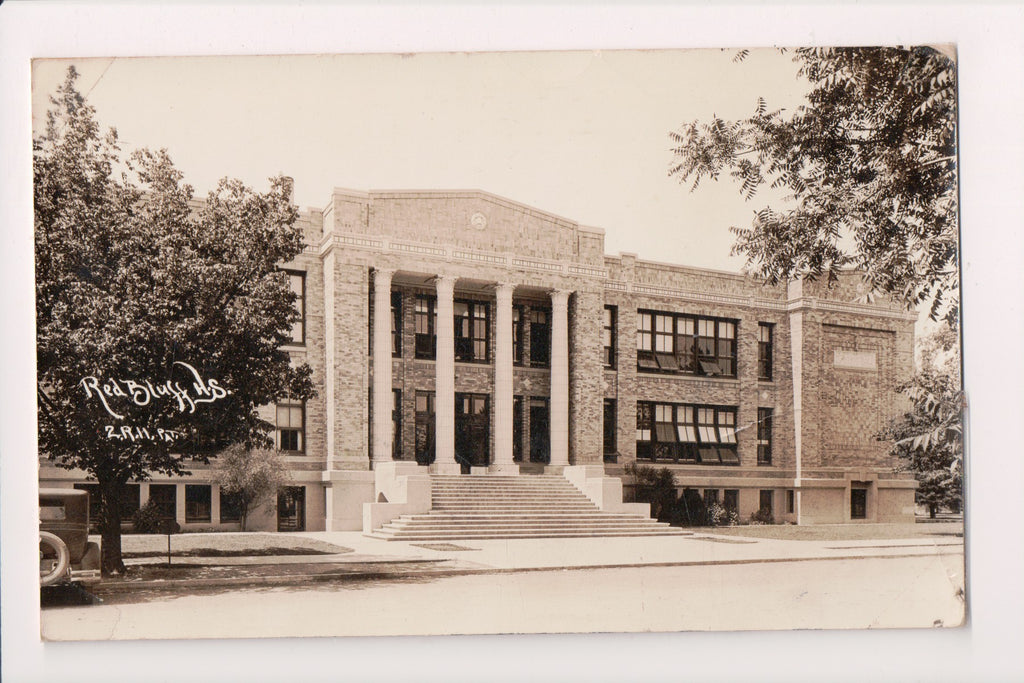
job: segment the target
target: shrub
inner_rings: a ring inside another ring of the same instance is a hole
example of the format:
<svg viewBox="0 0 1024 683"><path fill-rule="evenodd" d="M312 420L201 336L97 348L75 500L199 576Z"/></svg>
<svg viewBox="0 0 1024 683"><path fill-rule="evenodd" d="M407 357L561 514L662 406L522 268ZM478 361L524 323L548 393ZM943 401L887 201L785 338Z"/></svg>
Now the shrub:
<svg viewBox="0 0 1024 683"><path fill-rule="evenodd" d="M737 512L733 510L728 510L716 502L712 502L706 509L705 518L706 524L711 527L722 526L736 526L739 522L739 517Z"/></svg>
<svg viewBox="0 0 1024 683"><path fill-rule="evenodd" d="M750 515L750 524L757 525L769 525L774 524L774 520L771 509L767 508L762 508Z"/></svg>
<svg viewBox="0 0 1024 683"><path fill-rule="evenodd" d="M155 501L151 499L142 507L134 513L132 520L133 532L139 534L155 534L160 533L162 517Z"/></svg>
<svg viewBox="0 0 1024 683"><path fill-rule="evenodd" d="M634 500L638 502L645 502L650 503L652 516L659 521L675 524L679 524L679 518L674 477L671 471L666 468L656 469L652 467L630 463L625 468L625 473L634 478Z"/></svg>

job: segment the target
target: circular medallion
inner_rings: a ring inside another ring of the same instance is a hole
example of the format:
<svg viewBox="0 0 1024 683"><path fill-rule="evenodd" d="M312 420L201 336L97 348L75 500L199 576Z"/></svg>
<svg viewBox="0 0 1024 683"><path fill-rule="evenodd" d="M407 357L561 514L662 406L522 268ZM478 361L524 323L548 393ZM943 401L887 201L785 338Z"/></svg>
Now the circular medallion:
<svg viewBox="0 0 1024 683"><path fill-rule="evenodd" d="M472 215L470 219L470 223L472 227L478 230L482 230L486 228L487 222L487 217L483 213L477 212Z"/></svg>

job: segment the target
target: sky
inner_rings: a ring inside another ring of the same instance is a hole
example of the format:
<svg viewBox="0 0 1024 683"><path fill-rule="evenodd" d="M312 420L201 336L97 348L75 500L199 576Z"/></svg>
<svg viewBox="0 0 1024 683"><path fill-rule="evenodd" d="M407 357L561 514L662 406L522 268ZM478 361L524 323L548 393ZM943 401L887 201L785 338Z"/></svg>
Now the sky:
<svg viewBox="0 0 1024 683"><path fill-rule="evenodd" d="M591 51L137 59L37 60L33 66L33 122L37 132L52 94L72 62L80 74L78 84L104 125L117 128L124 149L164 147L201 196L223 176L237 177L258 189L266 189L268 177L280 173L294 177L297 204L322 208L334 186L352 189L480 189L606 231L605 253L631 252L650 260L737 271L745 259L730 255L732 225L748 226L754 210L780 199L769 194L744 202L731 179L705 183L695 193L667 173L672 158L669 132L690 121L749 116L761 95L774 107L794 108L802 103L806 82L798 78L791 55L769 49L756 51L738 64L733 49L660 51Z"/></svg>

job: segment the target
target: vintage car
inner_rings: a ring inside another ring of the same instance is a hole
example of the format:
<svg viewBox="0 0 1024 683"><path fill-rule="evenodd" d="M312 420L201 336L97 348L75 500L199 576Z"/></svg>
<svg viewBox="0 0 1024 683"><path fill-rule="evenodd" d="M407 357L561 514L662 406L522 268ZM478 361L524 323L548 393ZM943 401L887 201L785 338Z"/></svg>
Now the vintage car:
<svg viewBox="0 0 1024 683"><path fill-rule="evenodd" d="M85 491L73 489L39 489L40 544L40 582L43 587L64 583L83 582L99 578L100 560L100 551L98 543L88 541L89 521L89 494Z"/></svg>

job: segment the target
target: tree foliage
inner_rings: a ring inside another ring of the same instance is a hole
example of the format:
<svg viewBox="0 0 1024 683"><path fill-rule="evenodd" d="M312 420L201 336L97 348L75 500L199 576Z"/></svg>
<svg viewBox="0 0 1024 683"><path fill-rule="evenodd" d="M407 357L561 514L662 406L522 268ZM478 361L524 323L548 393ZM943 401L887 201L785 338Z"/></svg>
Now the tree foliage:
<svg viewBox="0 0 1024 683"><path fill-rule="evenodd" d="M102 496L104 573L121 572L118 499L125 482L145 479L152 473L187 475L189 461L206 462L216 450L234 442L268 447L270 424L259 417L257 408L285 397L308 398L313 394L308 365L293 367L283 348L298 312L280 264L291 260L303 249L287 178L272 178L269 192L257 193L235 180L224 180L201 202L193 202L193 191L164 151L139 151L123 157L113 128L102 134L93 109L76 89L73 66L51 100L44 133L33 141L34 172L39 448L61 468L80 468L97 480Z"/></svg>
<svg viewBox="0 0 1024 683"><path fill-rule="evenodd" d="M958 318L958 213L956 167L956 65L949 57L931 47L907 48L806 48L794 52L800 75L809 82L808 103L792 112L772 109L759 97L752 117L737 121L694 121L669 134L674 148L669 173L695 190L704 179L717 180L726 171L739 185L739 192L748 200L765 186L789 192L787 208L756 210L751 227L732 227L736 240L732 253L747 256L749 266L772 283L800 277L834 277L843 266L860 268L872 290L896 297L910 308L931 301L931 315L955 326Z"/></svg>
<svg viewBox="0 0 1024 683"><path fill-rule="evenodd" d="M288 481L288 472L280 453L275 450L266 448L248 449L242 444L233 444L218 455L212 479L220 488L222 496L226 494L232 496L241 514L241 529L246 531L248 516L273 499L273 495Z"/></svg>
<svg viewBox="0 0 1024 683"><path fill-rule="evenodd" d="M916 495L917 502L928 507L931 517L940 508L960 509L962 501L963 447L963 413L964 397L959 380L958 337L947 327L925 340L922 346L922 368L912 379L898 388L911 400L911 409L888 424L880 438L893 441L893 453L900 458L901 469L914 472L919 485Z"/></svg>

